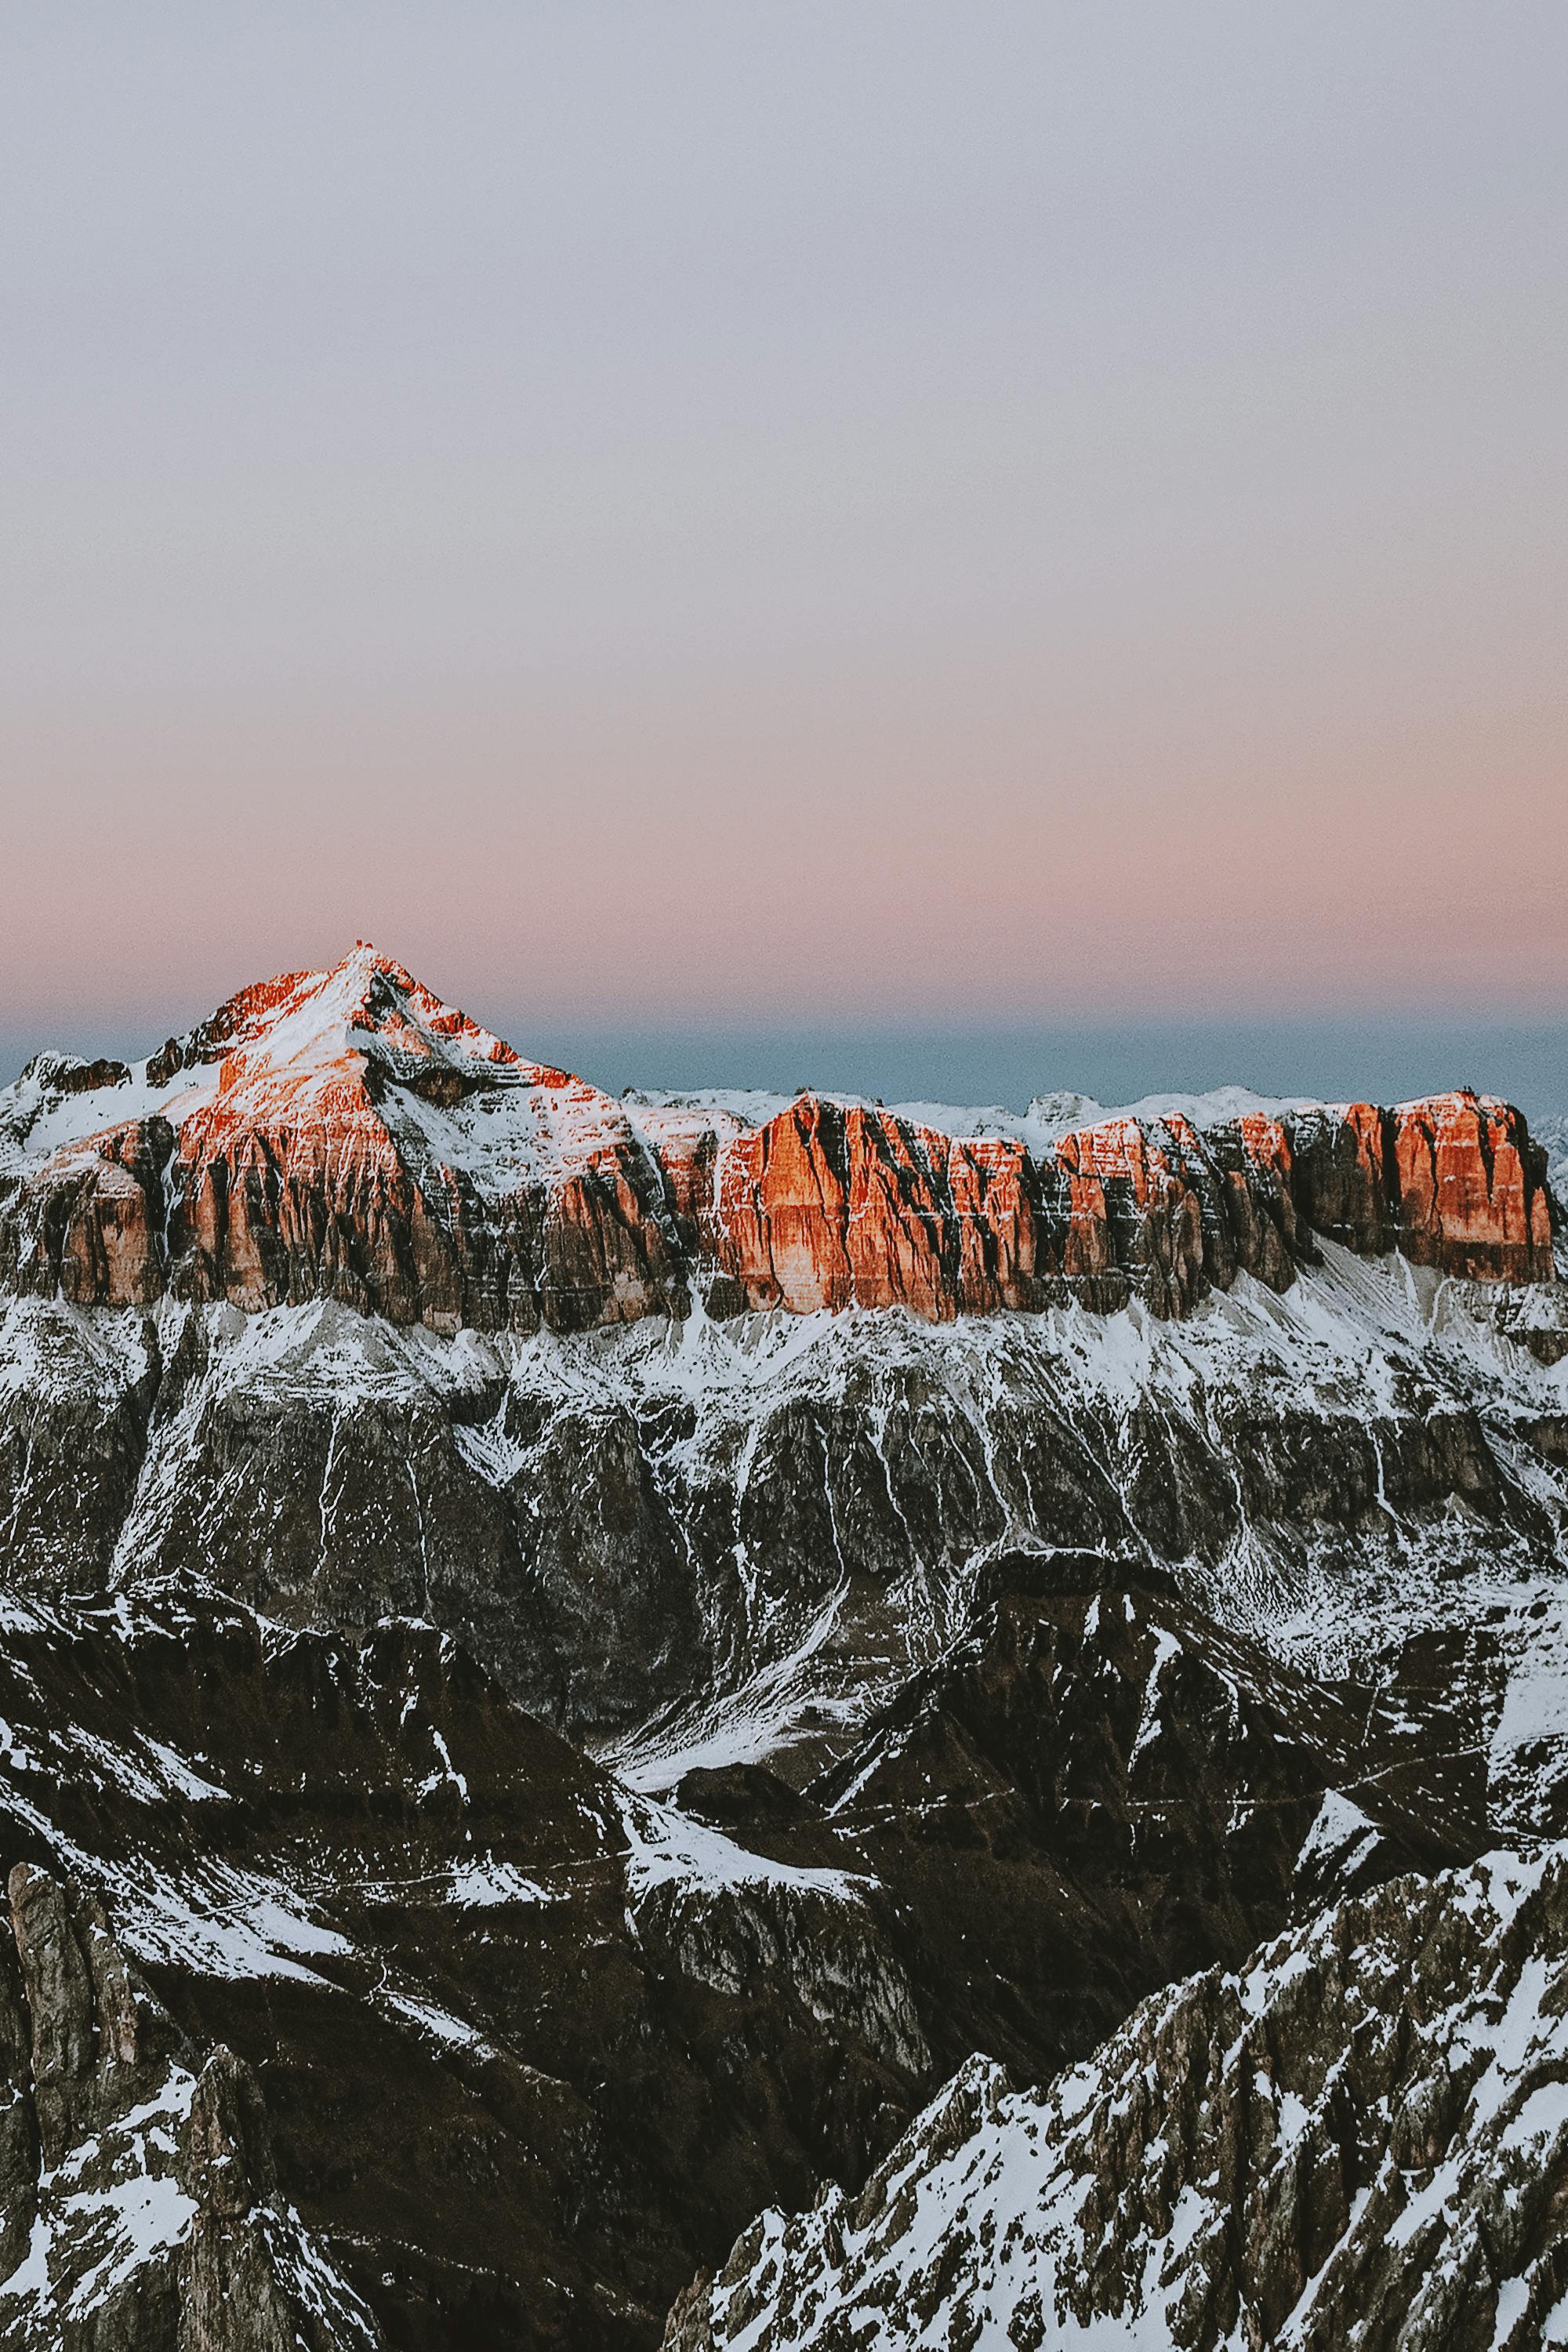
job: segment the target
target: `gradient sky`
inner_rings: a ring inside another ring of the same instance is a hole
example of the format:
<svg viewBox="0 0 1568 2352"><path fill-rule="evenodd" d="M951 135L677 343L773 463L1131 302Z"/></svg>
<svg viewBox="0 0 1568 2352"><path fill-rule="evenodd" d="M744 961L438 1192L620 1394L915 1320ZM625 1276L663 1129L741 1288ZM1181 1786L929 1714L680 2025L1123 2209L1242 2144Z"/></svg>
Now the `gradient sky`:
<svg viewBox="0 0 1568 2352"><path fill-rule="evenodd" d="M12 0L0 19L0 1062L44 1042L144 1044L252 978L373 939L528 1048L578 1035L1028 1034L1037 1026L1260 1023L1546 1025L1568 1016L1568 9L1543 5L993 0L269 0L267 7Z"/></svg>

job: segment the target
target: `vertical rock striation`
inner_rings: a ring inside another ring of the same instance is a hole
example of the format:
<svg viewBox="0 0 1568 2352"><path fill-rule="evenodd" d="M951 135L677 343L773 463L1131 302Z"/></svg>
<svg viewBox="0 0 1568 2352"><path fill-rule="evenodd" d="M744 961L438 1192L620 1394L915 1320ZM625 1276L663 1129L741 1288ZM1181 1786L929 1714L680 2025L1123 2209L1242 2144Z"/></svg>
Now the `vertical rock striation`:
<svg viewBox="0 0 1568 2352"><path fill-rule="evenodd" d="M363 948L327 972L287 975L243 992L187 1037L171 1040L139 1069L41 1055L0 1101L0 1286L90 1304L144 1307L163 1296L256 1308L329 1297L404 1325L574 1330L687 1310L694 1283L706 1286L710 1312L779 1307L795 1313L902 1307L930 1320L1079 1301L1107 1312L1139 1296L1155 1315L1179 1316L1244 1272L1283 1290L1320 1234L1367 1255L1396 1247L1415 1263L1469 1279L1521 1285L1553 1279L1546 1160L1510 1106L1462 1092L1387 1111L1363 1105L1226 1117L1200 1129L1187 1114L1110 1118L1034 1146L1023 1132L950 1134L879 1108L805 1095L758 1122L732 1110L626 1107L564 1072L529 1063L374 950Z"/></svg>

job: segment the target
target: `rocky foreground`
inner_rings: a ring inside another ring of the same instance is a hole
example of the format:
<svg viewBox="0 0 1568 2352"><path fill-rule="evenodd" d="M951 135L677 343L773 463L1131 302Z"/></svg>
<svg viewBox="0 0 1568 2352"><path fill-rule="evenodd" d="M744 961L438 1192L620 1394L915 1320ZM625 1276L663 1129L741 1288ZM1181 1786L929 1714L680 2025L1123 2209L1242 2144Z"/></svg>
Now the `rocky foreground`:
<svg viewBox="0 0 1568 2352"><path fill-rule="evenodd" d="M1265 1947L1243 1970L1206 1972L1152 1997L1092 2059L1038 2091L1016 2092L995 2064L977 2058L958 2074L857 2194L828 2188L807 2213L764 2213L741 2239L719 2273L682 2297L665 2335L666 2352L1089 2352L1122 2344L1162 2352L1216 2352L1237 2344L1314 2352L1534 2352L1568 2336L1568 1860L1561 1849L1534 1861L1500 1853L1473 1871L1392 1883Z"/></svg>
<svg viewBox="0 0 1568 2352"><path fill-rule="evenodd" d="M1413 1757L1400 1711L1314 1686L1102 1558L997 1563L996 1592L952 1654L879 1714L832 1771L796 1790L761 1766L693 1767L670 1804L643 1799L510 1703L489 1677L426 1628L389 1625L362 1642L284 1631L232 1602L149 1596L103 1611L16 1611L0 1643L0 1807L23 1864L12 1885L23 1971L5 2210L14 2222L0 2318L31 2347L68 2306L82 2319L81 2345L163 2352L152 2319L102 2336L146 2207L146 2307L163 2309L187 2256L187 2099L216 2044L268 2111L254 2200L282 2197L318 2258L395 2344L626 2347L652 2345L675 2293L769 2201L863 2178L939 2083L978 2046L1037 2079L1086 2054L1173 1972L1226 1964L1345 1890L1459 1860L1484 1836L1481 1779L1438 1721Z"/></svg>
<svg viewBox="0 0 1568 2352"><path fill-rule="evenodd" d="M253 2073L226 2048L193 2046L117 1945L100 1900L22 1863L9 1872L9 1933L0 1937L0 2047L7 2095L0 2140L0 2339L24 2352L374 2352L383 2340L366 2307L317 2247L279 2189L265 2109Z"/></svg>

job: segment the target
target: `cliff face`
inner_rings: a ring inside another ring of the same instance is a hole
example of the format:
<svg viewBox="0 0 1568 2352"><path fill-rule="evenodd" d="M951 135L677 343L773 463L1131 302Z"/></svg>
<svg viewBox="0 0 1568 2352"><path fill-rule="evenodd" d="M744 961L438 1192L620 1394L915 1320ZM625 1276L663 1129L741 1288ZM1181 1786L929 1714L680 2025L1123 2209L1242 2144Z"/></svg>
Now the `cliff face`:
<svg viewBox="0 0 1568 2352"><path fill-rule="evenodd" d="M1131 1119L1066 1136L1049 1160L1035 1160L1020 1140L1000 1136L952 1138L884 1111L802 1097L791 1108L724 1150L710 1223L715 1255L747 1306L795 1311L905 1306L932 1321L1007 1308L1037 1309L1075 1294L1097 1308L1122 1306L1137 1285L1159 1313L1183 1312L1204 1278L1205 1189L1213 1257L1225 1280L1241 1261L1289 1281L1285 1254L1229 1234L1223 1202L1194 1138L1193 1167L1173 1134L1157 1141Z"/></svg>
<svg viewBox="0 0 1568 2352"><path fill-rule="evenodd" d="M772 2198L807 2199L818 2176L861 2179L935 2081L886 1907L847 1842L794 1869L627 1790L514 1706L451 1641L405 1622L355 1642L284 1633L239 1607L186 1600L164 1609L8 1615L0 1632L0 1822L25 1860L0 1886L0 2344L9 2352L649 2352L675 2292Z"/></svg>
<svg viewBox="0 0 1568 2352"><path fill-rule="evenodd" d="M126 2352L374 2352L384 2340L369 2312L279 2191L267 2116L254 2073L224 2044L205 2052L183 2033L121 1948L99 1896L23 1862L8 1874L9 1918L0 1922L0 2055L9 2078L0 2143L0 2332L16 2352L100 2347Z"/></svg>
<svg viewBox="0 0 1568 2352"><path fill-rule="evenodd" d="M1368 1255L1388 1251L1464 1279L1531 1285L1554 1278L1545 1159L1510 1105L1462 1092L1387 1111L1365 1105L1235 1116L1199 1129L1189 1117L1111 1118L1042 1142L1010 1131L950 1135L884 1109L806 1096L757 1121L727 1110L650 1106L639 1115L566 1073L533 1064L364 948L327 973L290 974L242 992L189 1036L170 1041L139 1070L42 1056L0 1102L0 1286L93 1305L147 1306L163 1296L258 1308L324 1298L436 1329L576 1329L685 1311L699 1286L711 1313L903 1307L931 1321L1065 1303L1111 1312L1137 1296L1157 1316L1180 1316L1244 1270L1282 1291L1321 1234Z"/></svg>
<svg viewBox="0 0 1568 2352"><path fill-rule="evenodd" d="M1531 1139L1521 1116L1508 1106L1467 1091L1442 1096L1384 1112L1362 1104L1336 1112L1306 1112L1292 1122L1297 1170L1295 1190L1300 1213L1315 1230L1367 1255L1394 1246L1413 1262L1466 1278L1518 1284L1552 1279L1552 1224L1545 1151Z"/></svg>
<svg viewBox="0 0 1568 2352"><path fill-rule="evenodd" d="M1470 1279L1521 1284L1552 1280L1551 1214L1544 1159L1517 1109L1462 1092L1386 1110L1365 1105L1306 1109L1279 1118L1247 1112L1201 1130L1182 1113L1146 1122L1122 1116L1064 1134L1041 1158L1008 1136L950 1137L885 1112L805 1097L718 1154L719 1179L708 1222L716 1257L748 1305L796 1310L903 1305L933 1320L1005 1308L1037 1309L1074 1295L1092 1309L1113 1309L1139 1294L1157 1315L1184 1315L1211 1286L1226 1289L1242 1270L1283 1291L1319 1233L1368 1256L1396 1248L1415 1263Z"/></svg>

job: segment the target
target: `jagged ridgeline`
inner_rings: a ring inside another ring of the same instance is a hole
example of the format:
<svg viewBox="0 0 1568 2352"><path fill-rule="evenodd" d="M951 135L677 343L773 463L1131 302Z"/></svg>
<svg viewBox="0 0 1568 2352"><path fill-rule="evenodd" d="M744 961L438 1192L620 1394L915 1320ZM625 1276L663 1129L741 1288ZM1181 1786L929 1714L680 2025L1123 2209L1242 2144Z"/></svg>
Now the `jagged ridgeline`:
<svg viewBox="0 0 1568 2352"><path fill-rule="evenodd" d="M531 1063L368 948L334 968L254 986L135 1067L42 1056L0 1102L0 1565L21 1590L91 1594L172 1573L205 1578L290 1622L356 1628L407 1613L451 1629L529 1706L579 1735L689 1747L716 1706L724 1742L751 1717L759 1754L788 1732L808 1745L946 1642L971 1605L975 1565L1000 1546L1086 1547L1180 1568L1204 1602L1313 1667L1342 1672L1374 1654L1399 1678L1428 1677L1454 1624L1453 1570L1482 1557L1504 1575L1501 1603L1468 1588L1454 1663L1506 1783L1531 1718L1497 1713L1495 1696L1549 1637L1529 1575L1555 1556L1568 1439L1555 1365L1568 1344L1544 1157L1516 1110L1465 1093L1389 1110L1217 1099L1098 1119L1081 1100L946 1119L802 1097L620 1100ZM1531 1818L1546 1818L1533 1767L1516 1791Z"/></svg>
<svg viewBox="0 0 1568 2352"><path fill-rule="evenodd" d="M1562 1856L1424 1882L1400 1881L1265 1948L1243 1973L1200 1976L1147 2001L1096 2059L1035 2093L1018 2095L999 2068L976 2061L958 2076L856 2197L830 2190L809 2214L764 2214L737 2244L716 2282L700 2281L672 2315L664 2352L873 2352L873 2347L970 2347L973 2352L1095 2352L1117 2344L1200 2352L1278 2345L1321 2352L1370 2343L1416 2352L1532 2352L1568 2341L1568 2249L1560 2203L1568 2146L1568 1874Z"/></svg>
<svg viewBox="0 0 1568 2352"><path fill-rule="evenodd" d="M1100 2346L1505 2352L1567 2340L1561 1858L1568 1821L1568 1318L1552 1164L1515 1108L1467 1091L1394 1108L1173 1097L1119 1114L1057 1097L1017 1115L759 1095L613 1097L516 1052L365 947L331 970L265 982L134 1066L42 1054L0 1098L0 1811L12 1916L0 1924L0 2343L78 2352L1096 2352Z"/></svg>
<svg viewBox="0 0 1568 2352"><path fill-rule="evenodd" d="M1367 1255L1396 1249L1415 1264L1487 1281L1549 1281L1553 1259L1545 1156L1509 1105L1460 1093L1384 1111L1364 1104L1237 1109L1201 1127L1182 1108L1152 1118L979 1118L951 1132L912 1116L806 1095L791 1103L618 1102L564 1073L529 1063L374 950L363 947L336 968L252 986L138 1066L40 1055L0 1107L0 1276L16 1289L108 1307L226 1299L247 1309L326 1298L434 1329L573 1330L689 1310L699 1294L710 1313L903 1306L931 1320L1078 1300L1106 1312L1138 1296L1158 1315L1179 1315L1244 1270L1282 1290L1325 1235Z"/></svg>

